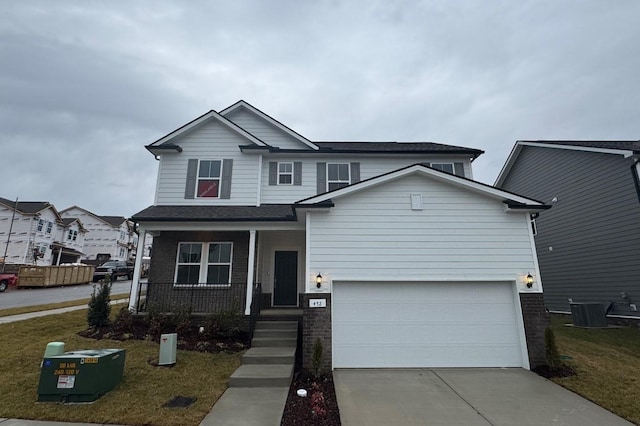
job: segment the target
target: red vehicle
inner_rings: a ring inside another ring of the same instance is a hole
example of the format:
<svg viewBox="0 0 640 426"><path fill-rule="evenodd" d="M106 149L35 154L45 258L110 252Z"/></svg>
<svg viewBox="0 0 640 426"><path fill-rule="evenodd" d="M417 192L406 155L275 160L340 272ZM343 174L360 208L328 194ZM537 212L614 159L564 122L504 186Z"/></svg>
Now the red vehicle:
<svg viewBox="0 0 640 426"><path fill-rule="evenodd" d="M17 283L18 277L14 274L10 274L0 273L0 292L4 292L9 286L15 286Z"/></svg>

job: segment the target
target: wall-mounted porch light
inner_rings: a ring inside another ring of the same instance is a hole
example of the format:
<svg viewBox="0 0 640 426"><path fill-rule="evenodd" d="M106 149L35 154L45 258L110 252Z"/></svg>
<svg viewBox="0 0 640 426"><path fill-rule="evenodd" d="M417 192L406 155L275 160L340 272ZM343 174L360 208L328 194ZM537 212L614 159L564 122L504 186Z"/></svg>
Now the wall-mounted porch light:
<svg viewBox="0 0 640 426"><path fill-rule="evenodd" d="M321 274L319 272L316 277L316 284L317 288L321 288L322 284L322 278L323 278Z"/></svg>
<svg viewBox="0 0 640 426"><path fill-rule="evenodd" d="M528 288L532 288L533 284L534 284L534 280L533 276L529 273L528 274L526 277L526 285Z"/></svg>

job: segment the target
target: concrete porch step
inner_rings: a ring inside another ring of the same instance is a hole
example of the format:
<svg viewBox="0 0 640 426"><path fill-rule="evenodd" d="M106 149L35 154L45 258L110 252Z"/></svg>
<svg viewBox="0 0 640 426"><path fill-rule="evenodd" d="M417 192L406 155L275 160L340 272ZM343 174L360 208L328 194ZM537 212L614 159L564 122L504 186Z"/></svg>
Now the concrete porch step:
<svg viewBox="0 0 640 426"><path fill-rule="evenodd" d="M295 360L296 347L253 347L246 351L242 358L242 365L249 364L293 364Z"/></svg>
<svg viewBox="0 0 640 426"><path fill-rule="evenodd" d="M298 321L257 321L255 325L255 330L269 329L272 330L278 329L279 330L298 330Z"/></svg>
<svg viewBox="0 0 640 426"><path fill-rule="evenodd" d="M229 378L229 387L289 387L293 376L294 364L289 364L260 365L256 364L241 365Z"/></svg>
<svg viewBox="0 0 640 426"><path fill-rule="evenodd" d="M279 347L277 348L286 347L297 347L297 338L282 338L260 337L254 337L251 342L251 347Z"/></svg>
<svg viewBox="0 0 640 426"><path fill-rule="evenodd" d="M254 338L297 338L297 330L291 329L293 330L283 329L258 329L254 331Z"/></svg>

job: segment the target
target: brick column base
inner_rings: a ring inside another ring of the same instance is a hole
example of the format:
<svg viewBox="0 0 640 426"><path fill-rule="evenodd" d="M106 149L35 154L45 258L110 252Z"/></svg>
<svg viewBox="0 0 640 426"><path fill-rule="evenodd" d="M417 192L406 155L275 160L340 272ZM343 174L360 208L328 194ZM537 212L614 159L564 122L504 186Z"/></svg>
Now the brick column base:
<svg viewBox="0 0 640 426"><path fill-rule="evenodd" d="M301 294L301 305L303 309L302 342L302 364L305 369L312 370L313 366L313 351L317 338L322 342L323 351L322 364L322 371L330 371L332 368L332 339L331 332L332 328L331 319L331 294L327 293L315 294ZM309 308L309 299L326 299L326 308Z"/></svg>
<svg viewBox="0 0 640 426"><path fill-rule="evenodd" d="M520 301L522 310L524 326L529 358L531 368L547 364L545 353L544 334L545 330L550 324L550 315L546 312L542 293L520 293Z"/></svg>

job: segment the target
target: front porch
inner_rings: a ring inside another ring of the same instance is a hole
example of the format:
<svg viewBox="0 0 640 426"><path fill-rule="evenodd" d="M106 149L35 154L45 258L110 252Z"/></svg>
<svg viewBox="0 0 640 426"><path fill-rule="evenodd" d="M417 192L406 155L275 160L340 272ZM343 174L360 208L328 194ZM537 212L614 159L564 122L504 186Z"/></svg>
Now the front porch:
<svg viewBox="0 0 640 426"><path fill-rule="evenodd" d="M189 312L195 315L203 315L231 311L253 316L262 311L264 316L288 316L295 310L295 315L301 315L300 300L305 288L305 270L306 248L304 230L289 229L281 230L265 230L226 231L222 230L151 231L155 237L144 301L140 302L140 288L139 279L134 280L132 286L130 310L141 313L151 310L163 312ZM139 277L139 265L137 260L135 277Z"/></svg>

